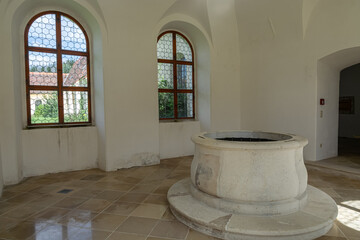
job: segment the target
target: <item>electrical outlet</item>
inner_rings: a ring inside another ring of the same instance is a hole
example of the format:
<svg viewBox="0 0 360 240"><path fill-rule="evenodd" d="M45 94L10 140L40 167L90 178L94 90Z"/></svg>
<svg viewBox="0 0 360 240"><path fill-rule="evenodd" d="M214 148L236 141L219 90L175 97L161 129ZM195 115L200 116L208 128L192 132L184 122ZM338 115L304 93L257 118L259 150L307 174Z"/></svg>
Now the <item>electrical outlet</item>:
<svg viewBox="0 0 360 240"><path fill-rule="evenodd" d="M323 145L323 144L321 142L320 147L321 149Z"/></svg>

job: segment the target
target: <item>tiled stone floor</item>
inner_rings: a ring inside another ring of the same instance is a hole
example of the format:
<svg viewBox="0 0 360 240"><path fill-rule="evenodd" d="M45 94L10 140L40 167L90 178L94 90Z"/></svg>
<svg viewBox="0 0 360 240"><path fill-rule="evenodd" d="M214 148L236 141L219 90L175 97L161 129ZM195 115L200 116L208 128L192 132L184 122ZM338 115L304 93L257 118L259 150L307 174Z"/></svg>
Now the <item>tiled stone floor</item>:
<svg viewBox="0 0 360 240"><path fill-rule="evenodd" d="M339 146L338 150L339 156L326 159L318 161L306 161L307 166L321 167L331 171L332 170L336 170L338 174L344 174L352 175L353 178L360 179L360 139L354 138L339 138L338 142Z"/></svg>
<svg viewBox="0 0 360 240"><path fill-rule="evenodd" d="M140 167L110 172L106 172L96 169L47 175L29 178L19 184L6 187L0 200L0 239L35 239L39 240L58 239L98 239L121 240L159 240L163 239L204 240L215 239L191 230L187 227L175 220L169 210L166 195L167 191L172 184L179 180L189 176L189 168L193 157L185 157L163 160L159 166ZM336 177L317 170L309 169L309 183L323 190L333 197L339 205L339 215L338 220L330 231L322 239L349 239L360 240L360 181Z"/></svg>

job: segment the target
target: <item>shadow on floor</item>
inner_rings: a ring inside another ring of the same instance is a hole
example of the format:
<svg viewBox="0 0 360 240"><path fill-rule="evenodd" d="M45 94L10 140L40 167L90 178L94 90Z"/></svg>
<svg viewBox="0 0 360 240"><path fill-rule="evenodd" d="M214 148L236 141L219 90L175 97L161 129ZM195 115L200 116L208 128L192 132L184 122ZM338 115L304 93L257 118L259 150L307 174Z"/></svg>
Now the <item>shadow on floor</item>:
<svg viewBox="0 0 360 240"><path fill-rule="evenodd" d="M338 140L338 155L341 156L355 155L360 156L360 139L358 138L347 138L339 137Z"/></svg>

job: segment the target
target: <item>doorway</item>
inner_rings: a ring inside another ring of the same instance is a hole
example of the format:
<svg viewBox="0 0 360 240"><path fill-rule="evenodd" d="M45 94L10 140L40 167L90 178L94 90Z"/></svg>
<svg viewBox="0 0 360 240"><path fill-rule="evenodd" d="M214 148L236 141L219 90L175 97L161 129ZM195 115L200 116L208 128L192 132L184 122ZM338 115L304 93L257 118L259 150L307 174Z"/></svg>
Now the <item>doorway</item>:
<svg viewBox="0 0 360 240"><path fill-rule="evenodd" d="M340 72L339 95L339 112L338 147L338 156L350 157L354 161L360 165L360 62L344 69Z"/></svg>

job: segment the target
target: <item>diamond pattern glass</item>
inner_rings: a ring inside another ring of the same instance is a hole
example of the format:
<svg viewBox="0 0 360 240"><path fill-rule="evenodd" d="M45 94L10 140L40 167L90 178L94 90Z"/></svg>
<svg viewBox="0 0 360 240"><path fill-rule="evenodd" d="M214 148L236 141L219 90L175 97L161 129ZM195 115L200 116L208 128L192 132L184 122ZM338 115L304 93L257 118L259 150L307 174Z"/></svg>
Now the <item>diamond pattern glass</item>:
<svg viewBox="0 0 360 240"><path fill-rule="evenodd" d="M72 86L83 87L87 87L87 58L84 56L66 55L62 55L63 78L63 86Z"/></svg>
<svg viewBox="0 0 360 240"><path fill-rule="evenodd" d="M70 19L64 16L61 16L61 39L62 49L67 50L86 52L87 47L86 44L86 39L84 34L80 27L74 22Z"/></svg>
<svg viewBox="0 0 360 240"><path fill-rule="evenodd" d="M182 65L178 64L177 67L177 88L180 89L192 89L193 87L192 70L192 66L190 65Z"/></svg>
<svg viewBox="0 0 360 240"><path fill-rule="evenodd" d="M176 59L180 61L187 61L191 62L192 60L192 53L190 45L188 43L181 35L177 34L176 35Z"/></svg>
<svg viewBox="0 0 360 240"><path fill-rule="evenodd" d="M181 118L193 117L193 94L191 93L179 93L177 94L178 100L178 117Z"/></svg>
<svg viewBox="0 0 360 240"><path fill-rule="evenodd" d="M56 47L56 19L55 14L47 14L42 16L41 16L34 21L29 29L28 36L28 44L29 46L38 47L51 48L55 49Z"/></svg>
<svg viewBox="0 0 360 240"><path fill-rule="evenodd" d="M26 69L28 74L26 77L27 81L27 109L29 109L28 122L29 125L35 124L39 125L73 123L86 123L91 121L90 87L88 83L89 79L88 65L89 61L89 55L87 43L87 37L81 25L75 19L60 12L52 11L37 15L30 20L31 23L27 29L26 35L27 35L25 50Z"/></svg>
<svg viewBox="0 0 360 240"><path fill-rule="evenodd" d="M161 89L173 89L173 64L163 63L158 63L158 88Z"/></svg>
<svg viewBox="0 0 360 240"><path fill-rule="evenodd" d="M170 33L166 33L168 34L164 34L158 41L157 46L157 58L160 59L165 59L172 60L173 58L173 45L172 34Z"/></svg>
<svg viewBox="0 0 360 240"><path fill-rule="evenodd" d="M47 53L41 52L35 52L29 51L29 75L30 85L47 86L57 86L57 65L56 54Z"/></svg>
<svg viewBox="0 0 360 240"><path fill-rule="evenodd" d="M58 113L58 95L57 91L48 91L30 90L30 103L31 119L31 123L33 124L46 123L57 123L59 122Z"/></svg>
<svg viewBox="0 0 360 240"><path fill-rule="evenodd" d="M173 93L159 92L159 99L158 97L159 105L159 117L162 118L174 118L174 95Z"/></svg>
<svg viewBox="0 0 360 240"><path fill-rule="evenodd" d="M64 110L64 120L66 123L73 122L88 122L89 120L88 105L88 92L84 91L65 91L63 92Z"/></svg>

